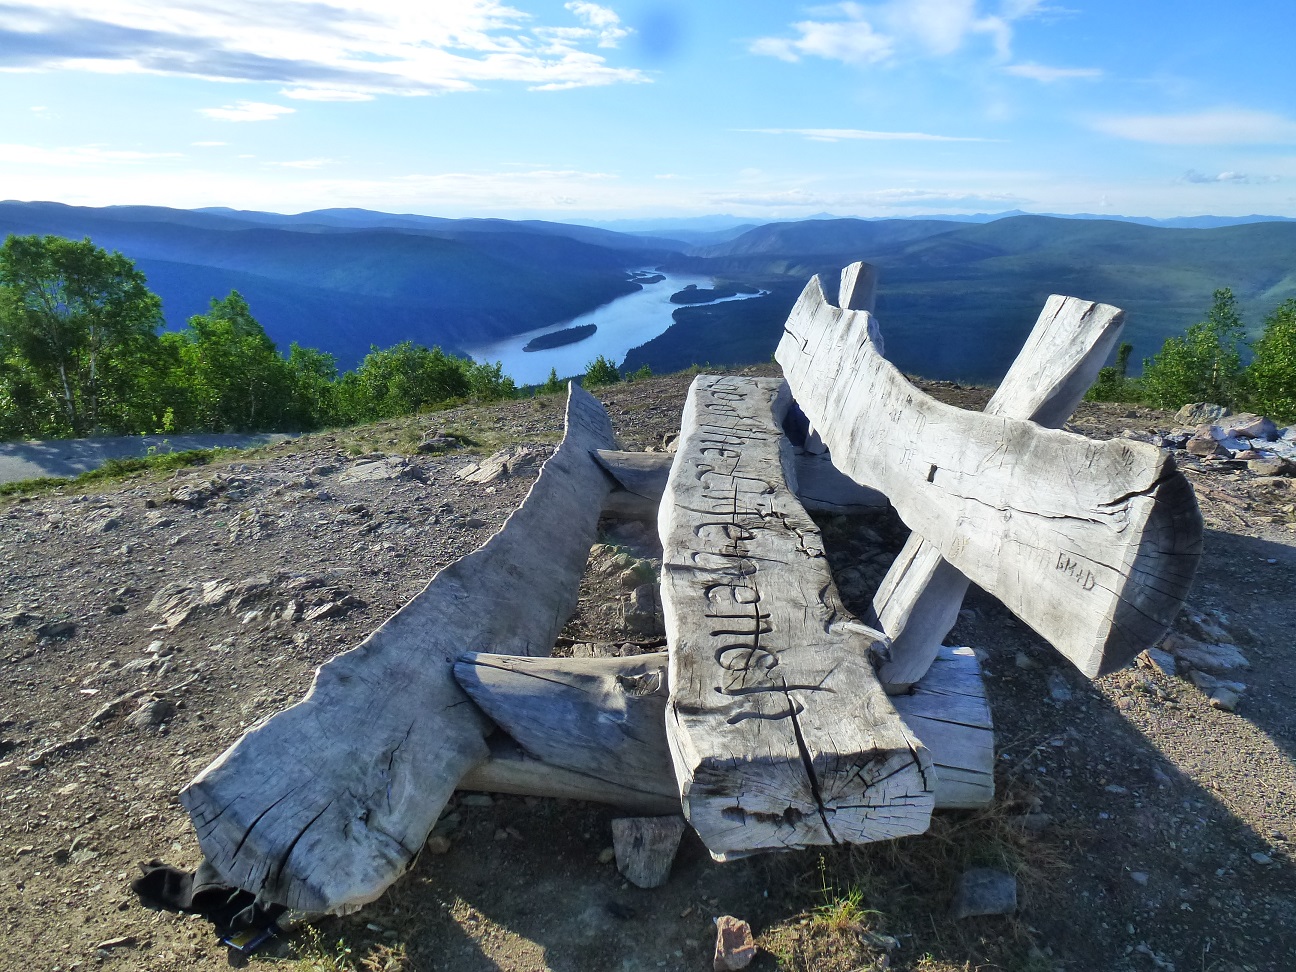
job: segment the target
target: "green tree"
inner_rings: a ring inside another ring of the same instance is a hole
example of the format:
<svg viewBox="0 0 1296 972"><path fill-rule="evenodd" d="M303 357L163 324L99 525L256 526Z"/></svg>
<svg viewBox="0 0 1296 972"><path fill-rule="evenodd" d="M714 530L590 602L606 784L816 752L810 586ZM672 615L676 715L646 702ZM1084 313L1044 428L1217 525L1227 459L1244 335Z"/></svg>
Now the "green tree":
<svg viewBox="0 0 1296 972"><path fill-rule="evenodd" d="M1254 347L1254 356L1246 374L1249 396L1248 407L1280 421L1296 421L1296 299L1289 299L1280 305L1266 318L1263 334Z"/></svg>
<svg viewBox="0 0 1296 972"><path fill-rule="evenodd" d="M1128 342L1122 342L1118 348L1114 365L1101 368L1093 384L1084 396L1091 401L1130 402L1139 401L1143 392L1139 382L1129 379L1127 375L1129 362L1134 346Z"/></svg>
<svg viewBox="0 0 1296 972"><path fill-rule="evenodd" d="M1183 336L1166 339L1161 351L1151 359L1145 360L1142 382L1148 401L1159 408L1177 408L1187 403L1204 401L1225 405L1235 404L1242 391L1242 374L1240 350L1244 340L1244 330L1232 290L1225 288L1214 291L1213 303L1206 319L1189 327Z"/></svg>
<svg viewBox="0 0 1296 972"><path fill-rule="evenodd" d="M347 421L363 421L409 414L434 405L468 397L471 391L467 362L444 353L439 347L428 348L406 341L387 349L372 347L357 369L345 375L338 385L339 408Z"/></svg>
<svg viewBox="0 0 1296 972"><path fill-rule="evenodd" d="M551 368L550 374L545 382L538 390L543 394L558 394L564 390L564 384L559 378L556 372L556 368Z"/></svg>
<svg viewBox="0 0 1296 972"><path fill-rule="evenodd" d="M235 290L223 299L213 299L208 314L191 316L178 344L182 376L178 383L186 399L183 410L185 427L214 431L245 431L279 428L291 422L294 390L293 372L259 322L252 315L245 299Z"/></svg>
<svg viewBox="0 0 1296 972"><path fill-rule="evenodd" d="M150 406L143 399L151 386L148 376L162 319L160 298L147 289L145 278L123 254L103 250L87 239L78 242L55 236L9 236L0 250L0 372L5 407L23 410L24 417L7 416L4 424L11 434L83 434L98 430L127 431Z"/></svg>
<svg viewBox="0 0 1296 972"><path fill-rule="evenodd" d="M498 361L493 364L469 362L465 362L470 394L472 398L484 401L490 401L516 397L517 389L514 380L502 372L502 362Z"/></svg>
<svg viewBox="0 0 1296 972"><path fill-rule="evenodd" d="M622 379L620 373L614 362L600 355L587 365L585 374L582 380L582 385L587 388L616 383Z"/></svg>
<svg viewBox="0 0 1296 972"><path fill-rule="evenodd" d="M291 342L287 363L291 385L291 420L298 429L311 429L336 423L338 415L335 383L339 375L334 355Z"/></svg>

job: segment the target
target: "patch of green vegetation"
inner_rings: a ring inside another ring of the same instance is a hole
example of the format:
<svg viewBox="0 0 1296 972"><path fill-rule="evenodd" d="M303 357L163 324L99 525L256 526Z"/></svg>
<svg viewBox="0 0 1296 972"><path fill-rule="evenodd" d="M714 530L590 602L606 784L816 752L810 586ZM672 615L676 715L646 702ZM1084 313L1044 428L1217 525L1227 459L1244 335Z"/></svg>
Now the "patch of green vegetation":
<svg viewBox="0 0 1296 972"><path fill-rule="evenodd" d="M342 938L331 944L326 942L318 929L308 925L292 944L293 958L273 963L291 972L404 972L409 966L404 946L375 945L364 955L357 958L352 947Z"/></svg>
<svg viewBox="0 0 1296 972"><path fill-rule="evenodd" d="M208 464L223 453L233 453L239 450L221 449L200 449L152 454L142 457L110 458L99 467L73 477L48 477L0 484L0 496L29 495L46 492L59 487L79 487L97 483L113 482L131 478L144 474L155 474Z"/></svg>

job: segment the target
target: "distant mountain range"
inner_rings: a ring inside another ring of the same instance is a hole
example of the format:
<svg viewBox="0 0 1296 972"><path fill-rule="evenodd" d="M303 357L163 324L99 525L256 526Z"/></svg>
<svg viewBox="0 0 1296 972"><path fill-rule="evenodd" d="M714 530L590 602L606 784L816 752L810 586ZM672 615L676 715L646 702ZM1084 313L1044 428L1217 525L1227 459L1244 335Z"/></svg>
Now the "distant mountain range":
<svg viewBox="0 0 1296 972"><path fill-rule="evenodd" d="M647 363L657 372L708 362L715 366L768 360L791 305L811 273L835 274L845 263L867 259L882 271L878 310L891 359L906 370L928 376L993 382L1002 376L1050 292L1111 302L1128 310L1126 338L1134 343L1136 362L1205 313L1215 287L1232 287L1251 326L1283 299L1296 296L1296 221L1278 217L1194 217L1163 221L1017 214L872 220L828 217L753 225L736 217L614 222L595 226L529 220L453 219L336 208L290 216L225 209L181 210L141 206L86 208L50 203L1 202L0 234L55 234L91 240L134 258L160 296L170 327L206 309L209 300L238 288L281 349L293 340L334 353L347 368L369 349L407 339L457 350L566 320L638 288L625 271L648 266L699 273L770 290L769 297L676 310L674 327L629 355L628 367Z"/></svg>

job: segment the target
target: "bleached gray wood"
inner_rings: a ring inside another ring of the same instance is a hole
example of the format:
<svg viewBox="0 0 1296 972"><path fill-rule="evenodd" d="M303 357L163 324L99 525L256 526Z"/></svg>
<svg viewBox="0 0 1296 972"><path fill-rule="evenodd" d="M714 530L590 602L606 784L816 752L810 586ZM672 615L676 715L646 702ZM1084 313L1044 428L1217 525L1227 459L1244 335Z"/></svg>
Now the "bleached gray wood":
<svg viewBox="0 0 1296 972"><path fill-rule="evenodd" d="M468 656L455 668L474 701L502 727L507 727L511 737L491 737L491 757L464 777L459 788L603 802L654 815L680 811L680 801L665 736L666 692L656 687L667 680L668 652L656 652L632 657L603 659L524 658L483 655ZM985 805L993 796L993 758L991 722L979 663L970 648L941 648L941 655L911 693L890 699L897 712L928 749L937 776L934 809L954 809ZM551 754L559 762L551 766L525 750ZM491 664L490 673L464 673L463 664L478 669ZM584 692L593 672L598 683L592 692ZM598 776L579 772L569 767L592 767ZM624 698L623 682L637 692ZM495 667L500 660L522 664ZM638 693L652 684L654 691Z"/></svg>
<svg viewBox="0 0 1296 972"><path fill-rule="evenodd" d="M529 755L508 736L498 734L488 739L489 756L466 774L458 783L459 790L578 800L607 804L637 813L659 815L679 813L680 805L678 796L673 790L673 773L667 757L653 773L668 783L673 791L667 798L641 789L639 780L626 781L631 785L623 785L547 764ZM663 749L665 744L663 723L657 727Z"/></svg>
<svg viewBox="0 0 1296 972"><path fill-rule="evenodd" d="M586 392L574 386L569 390L564 441L543 467L524 503L481 548L438 572L428 586L359 645L320 667L307 698L250 730L183 790L180 799L192 817L203 853L228 883L305 913L347 911L376 898L411 863L461 776L488 756L484 737L491 725L460 690L452 675L453 659L467 649L528 655L548 653L560 628L576 604L578 585L595 533L599 506L611 482L589 454L613 443L606 411Z"/></svg>
<svg viewBox="0 0 1296 972"><path fill-rule="evenodd" d="M908 728L921 740L931 754L936 778L935 806L939 809L971 809L989 805L994 795L994 747L993 724L979 661L971 648L942 646L923 678L906 694L892 697L892 702Z"/></svg>
<svg viewBox="0 0 1296 972"><path fill-rule="evenodd" d="M642 453L602 450L597 455L598 461L619 484L605 498L603 516L628 519L657 519L661 500L674 456L663 453ZM876 490L860 485L835 468L827 454L798 453L795 457L795 491L800 502L808 511L851 514L877 512L889 506L886 497Z"/></svg>
<svg viewBox="0 0 1296 972"><path fill-rule="evenodd" d="M1201 553L1202 522L1191 488L1167 452L1127 439L1098 442L1022 420L961 410L935 401L910 384L876 351L872 315L831 306L817 277L812 279L790 314L776 356L802 409L826 438L836 466L857 481L884 491L904 521L934 544L946 561L997 597L1091 678L1123 665L1163 635L1187 593Z"/></svg>
<svg viewBox="0 0 1296 972"><path fill-rule="evenodd" d="M1021 352L986 407L985 413L1028 420L1056 429L1073 413L1119 338L1124 322L1124 312L1108 305L1055 295L1049 298ZM903 691L924 675L956 620L969 580L945 560L921 534L914 531L881 584L873 602L873 620L891 639L889 659L879 666L879 676L889 694ZM838 306L851 307L851 298L843 290Z"/></svg>
<svg viewBox="0 0 1296 972"><path fill-rule="evenodd" d="M677 814L669 816L618 818L612 820L613 844L618 871L631 883L641 888L654 888L665 884L686 826L685 819Z"/></svg>
<svg viewBox="0 0 1296 972"><path fill-rule="evenodd" d="M846 620L825 559L819 533L788 485L785 470L793 469L792 446L780 429L789 400L784 383L776 379L699 376L691 386L659 523L663 546L662 597L670 656L670 699L667 710L667 736L686 816L715 858L722 860L755 852L841 842L858 843L922 832L928 827L934 782L928 754L904 726L876 680L868 655L881 635Z"/></svg>
<svg viewBox="0 0 1296 972"><path fill-rule="evenodd" d="M672 775L660 771L670 763L663 727L663 713L668 690L660 653L627 658L589 659L531 658L472 653L461 658L454 666L455 678L473 701L530 755L549 764L640 792L647 796L669 800L678 808L678 792Z"/></svg>

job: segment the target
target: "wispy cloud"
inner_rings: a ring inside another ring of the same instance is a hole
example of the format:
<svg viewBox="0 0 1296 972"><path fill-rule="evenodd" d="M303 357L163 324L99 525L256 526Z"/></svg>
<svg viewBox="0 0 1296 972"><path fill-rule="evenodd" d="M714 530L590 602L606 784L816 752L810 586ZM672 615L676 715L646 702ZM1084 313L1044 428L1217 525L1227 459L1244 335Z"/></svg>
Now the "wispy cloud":
<svg viewBox="0 0 1296 972"><path fill-rule="evenodd" d="M180 153L145 152L128 150L114 150L95 145L58 147L52 148L19 144L0 144L0 163L22 165L65 167L76 167L138 164L163 159L182 158Z"/></svg>
<svg viewBox="0 0 1296 972"><path fill-rule="evenodd" d="M1296 143L1296 121L1273 113L1239 109L1212 109L1189 114L1122 116L1095 119L1091 124L1098 131L1128 140L1169 145L1228 145Z"/></svg>
<svg viewBox="0 0 1296 972"><path fill-rule="evenodd" d="M839 212L882 212L897 209L924 208L930 211L949 210L983 210L1000 211L1027 205L1031 201L1010 193L966 192L912 188L897 188L860 192L829 192L794 188L782 190L714 193L707 196L714 205L760 207L770 210L830 209Z"/></svg>
<svg viewBox="0 0 1296 972"><path fill-rule="evenodd" d="M1014 22L1042 11L1040 0L1005 0L994 9L978 0L889 0L878 4L843 2L813 10L816 18L791 23L792 36L759 37L749 44L750 52L794 62L810 56L857 65L885 63L913 53L939 57L951 55L963 48L973 37L987 38L996 56L1004 60L1010 56Z"/></svg>
<svg viewBox="0 0 1296 972"><path fill-rule="evenodd" d="M294 113L296 109L270 103L247 101L240 101L235 104L221 107L199 109L200 113L212 119L230 122L253 122L274 120L284 115Z"/></svg>
<svg viewBox="0 0 1296 972"><path fill-rule="evenodd" d="M226 146L228 143L224 141L215 140L194 141L190 144L195 147L219 147Z"/></svg>
<svg viewBox="0 0 1296 972"><path fill-rule="evenodd" d="M1281 177L1274 175L1261 175L1253 176L1246 173L1234 171L1224 171L1213 174L1204 174L1195 170L1188 170L1183 177L1183 181L1196 184L1230 183L1239 184L1268 184L1281 181Z"/></svg>
<svg viewBox="0 0 1296 972"><path fill-rule="evenodd" d="M312 158L310 159L294 160L275 162L268 164L286 168L306 170L315 170L331 164L335 164L335 160L327 158Z"/></svg>
<svg viewBox="0 0 1296 972"><path fill-rule="evenodd" d="M977 137L950 136L916 132L894 132L851 129L799 129L766 128L762 129L738 129L734 131L776 135L797 135L813 141L833 142L841 140L899 141L949 142L985 142L994 140Z"/></svg>
<svg viewBox="0 0 1296 972"><path fill-rule="evenodd" d="M1104 72L1098 68L1079 68L1057 67L1028 62L1019 64L1008 65L1004 69L1006 73L1048 84L1066 80L1095 80L1103 77Z"/></svg>
<svg viewBox="0 0 1296 972"><path fill-rule="evenodd" d="M596 50L614 48L630 31L611 8L583 0L567 4L557 23L545 23L498 0L442 0L416 5L399 0L371 0L363 5L347 5L345 0L300 0L296 2L177 0L162 5L149 0L18 0L0 6L0 69L157 73L226 81L272 82L285 85L289 97L318 100L353 100L384 94L429 94L468 90L487 82L510 81L547 89L651 80L638 69L613 66Z"/></svg>

